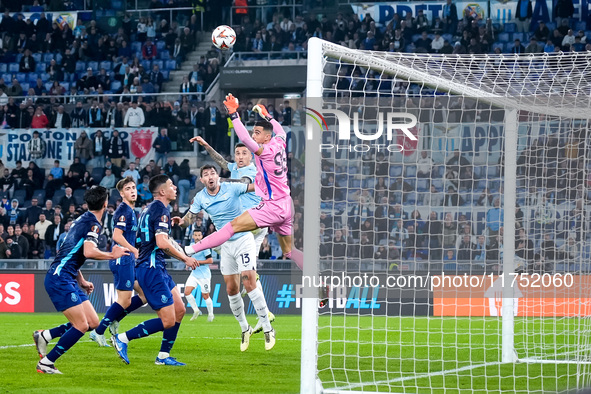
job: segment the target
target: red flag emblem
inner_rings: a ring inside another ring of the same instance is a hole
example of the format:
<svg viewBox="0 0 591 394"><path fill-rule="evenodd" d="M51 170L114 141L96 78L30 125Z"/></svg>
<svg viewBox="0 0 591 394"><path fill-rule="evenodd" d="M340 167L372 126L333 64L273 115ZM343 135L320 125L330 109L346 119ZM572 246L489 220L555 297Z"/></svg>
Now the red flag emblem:
<svg viewBox="0 0 591 394"><path fill-rule="evenodd" d="M149 130L135 130L131 135L131 151L134 156L141 159L147 155L151 148L152 144L152 136L153 132Z"/></svg>

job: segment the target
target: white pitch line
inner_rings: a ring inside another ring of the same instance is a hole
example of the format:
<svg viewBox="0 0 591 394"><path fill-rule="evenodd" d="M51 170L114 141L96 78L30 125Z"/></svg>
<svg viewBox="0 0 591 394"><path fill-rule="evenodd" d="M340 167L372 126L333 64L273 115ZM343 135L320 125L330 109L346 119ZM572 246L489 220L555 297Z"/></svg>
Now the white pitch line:
<svg viewBox="0 0 591 394"><path fill-rule="evenodd" d="M437 376L445 375L445 374L461 372L479 368L502 364L499 362L489 362L487 363L472 365L454 369L427 373L411 376L402 377L388 380L373 382L358 383L352 384L345 386L332 389L328 389L323 392L328 393L336 393L342 390L349 390L359 388L370 385L374 386L383 385L411 380L415 380Z"/></svg>
<svg viewBox="0 0 591 394"><path fill-rule="evenodd" d="M218 340L240 340L239 336L235 337L188 337L188 339L197 339ZM34 342L29 344L28 344L0 346L0 350L16 348L25 347L30 347L35 346ZM300 339L294 338L285 338L287 339L278 338L277 341L300 341ZM160 337L154 336L150 336L146 338L162 340ZM260 338L256 337L250 339L259 340L264 340L264 337L261 336ZM89 343L93 341L90 340L78 341L81 342L85 342Z"/></svg>

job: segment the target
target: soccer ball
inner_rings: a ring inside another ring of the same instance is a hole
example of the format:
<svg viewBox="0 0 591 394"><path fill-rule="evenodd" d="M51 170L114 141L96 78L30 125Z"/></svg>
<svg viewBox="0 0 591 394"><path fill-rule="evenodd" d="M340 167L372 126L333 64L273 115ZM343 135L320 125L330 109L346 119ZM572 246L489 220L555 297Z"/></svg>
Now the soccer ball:
<svg viewBox="0 0 591 394"><path fill-rule="evenodd" d="M218 48L222 50L227 50L233 47L236 41L236 34L234 30L230 26L224 25L220 25L213 31L212 36L212 41L214 45Z"/></svg>

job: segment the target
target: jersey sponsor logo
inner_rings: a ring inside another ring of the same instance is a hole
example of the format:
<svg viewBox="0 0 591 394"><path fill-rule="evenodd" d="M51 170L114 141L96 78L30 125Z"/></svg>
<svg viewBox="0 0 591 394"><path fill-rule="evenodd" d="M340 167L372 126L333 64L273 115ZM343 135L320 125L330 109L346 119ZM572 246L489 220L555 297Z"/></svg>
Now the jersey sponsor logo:
<svg viewBox="0 0 591 394"><path fill-rule="evenodd" d="M162 295L161 298L161 302L163 303L167 303L168 299L169 298L165 295Z"/></svg>
<svg viewBox="0 0 591 394"><path fill-rule="evenodd" d="M74 302L78 301L78 295L75 293L71 293L71 296L70 297L72 302Z"/></svg>

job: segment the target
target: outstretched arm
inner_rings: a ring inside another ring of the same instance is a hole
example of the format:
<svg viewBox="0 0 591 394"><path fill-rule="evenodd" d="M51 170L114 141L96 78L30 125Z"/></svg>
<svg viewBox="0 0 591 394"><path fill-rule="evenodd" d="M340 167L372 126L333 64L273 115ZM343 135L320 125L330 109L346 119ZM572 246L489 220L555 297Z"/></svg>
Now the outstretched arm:
<svg viewBox="0 0 591 394"><path fill-rule="evenodd" d="M205 148L208 153L212 158L222 169L227 170L228 170L228 162L216 151L202 138L202 137L198 136L190 139L190 142L198 142L199 144Z"/></svg>
<svg viewBox="0 0 591 394"><path fill-rule="evenodd" d="M253 153L260 155L264 149L254 141L241 121L239 115L237 111L239 104L237 99L231 94L227 94L224 104L232 121L235 131L242 143Z"/></svg>

